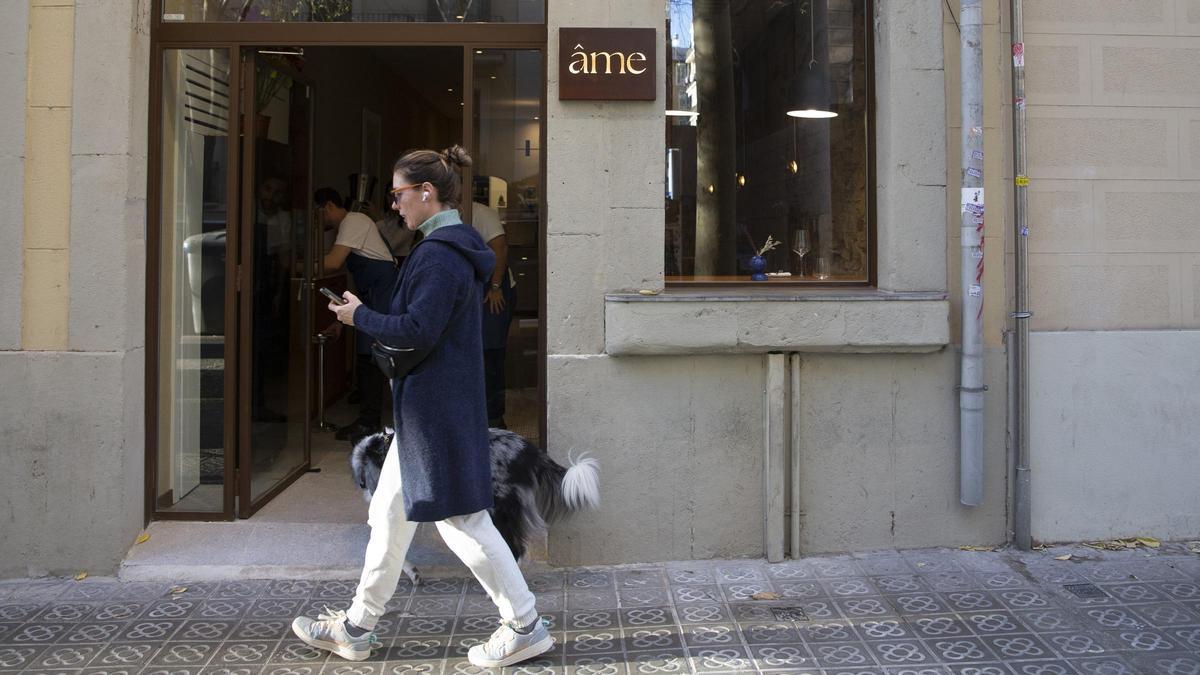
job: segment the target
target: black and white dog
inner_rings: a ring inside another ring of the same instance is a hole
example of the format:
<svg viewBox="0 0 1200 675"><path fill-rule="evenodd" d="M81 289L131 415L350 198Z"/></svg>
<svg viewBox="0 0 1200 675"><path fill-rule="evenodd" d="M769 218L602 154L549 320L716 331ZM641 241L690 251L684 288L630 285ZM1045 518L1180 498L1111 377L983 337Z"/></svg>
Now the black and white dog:
<svg viewBox="0 0 1200 675"><path fill-rule="evenodd" d="M575 511L599 506L598 463L595 459L582 456L577 460L571 459L569 467L564 467L553 460L544 449L515 433L491 427L489 437L494 506L491 513L495 526L519 562L536 536L544 531L547 523L553 522ZM378 482L383 463L393 438L393 430L387 429L361 439L355 446L350 459L353 478L369 502ZM416 585L420 583L420 573L406 560L403 570Z"/></svg>

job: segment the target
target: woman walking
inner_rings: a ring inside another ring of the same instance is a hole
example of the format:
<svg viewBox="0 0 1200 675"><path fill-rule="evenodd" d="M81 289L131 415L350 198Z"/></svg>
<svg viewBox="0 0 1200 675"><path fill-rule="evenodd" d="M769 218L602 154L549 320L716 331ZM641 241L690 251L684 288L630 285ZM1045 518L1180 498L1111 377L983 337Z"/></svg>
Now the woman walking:
<svg viewBox="0 0 1200 675"><path fill-rule="evenodd" d="M433 522L449 548L465 563L498 607L502 624L486 643L470 648L468 659L477 667L502 667L540 655L553 647L554 639L539 619L534 599L509 548L496 529L487 510L492 504L481 334L484 282L489 279L496 259L473 228L462 224L457 208L461 193L460 169L472 161L459 145L441 151L421 150L407 153L394 164L392 204L411 229L419 229L425 237L411 250L387 314L372 311L347 291L344 305L329 304L340 320L393 347L432 350L407 376L392 381L396 432L369 508L370 537L358 589L349 611L293 620L293 631L305 642L352 660L365 660L378 642L373 631L398 583L403 563L419 522Z"/></svg>

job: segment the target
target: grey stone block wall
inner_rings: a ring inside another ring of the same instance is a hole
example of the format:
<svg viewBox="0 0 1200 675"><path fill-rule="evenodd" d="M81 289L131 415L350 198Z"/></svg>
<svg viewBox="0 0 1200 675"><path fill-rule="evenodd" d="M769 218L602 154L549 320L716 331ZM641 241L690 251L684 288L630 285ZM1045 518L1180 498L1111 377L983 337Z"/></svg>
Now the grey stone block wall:
<svg viewBox="0 0 1200 675"><path fill-rule="evenodd" d="M5 544L0 547L0 577L74 573L83 569L95 574L111 574L141 528L143 464L140 417L128 404L121 383L141 372L141 350L129 352L0 352L0 409L4 410L0 431L5 447L5 470L0 473L0 513L6 514L0 532Z"/></svg>
<svg viewBox="0 0 1200 675"><path fill-rule="evenodd" d="M28 25L28 2L14 2L4 10L4 20L0 22L0 90L6 93L0 100L0 186L4 186L4 207L0 211L0 288L6 289L8 320L0 321L0 350L20 349L22 308L21 273L23 265L23 198Z"/></svg>
<svg viewBox="0 0 1200 675"><path fill-rule="evenodd" d="M662 144L662 105L557 102L557 27L561 25L661 25L657 5L627 1L606 4L551 5L548 123L548 411L550 452L590 450L601 460L604 508L553 529L549 544L552 563L571 564L764 555L763 471L765 351L801 351L802 551L809 552L1001 542L1005 540L1004 359L1000 350L988 351L986 502L973 510L958 505L957 361L947 324L947 246L946 105L941 6L937 3L876 3L876 36L879 288L934 293L901 321L866 317L851 335L815 333L810 316L854 317L871 309L859 299L781 309L761 303L772 319L755 320L753 306L704 301L626 303L611 299L603 316L602 295L662 288ZM811 354L850 349L866 330L879 354ZM900 354L917 346L930 354Z"/></svg>
<svg viewBox="0 0 1200 675"><path fill-rule="evenodd" d="M20 352L20 321L0 322L0 350L0 372L0 447L4 449L5 469L0 475L0 511L9 515L0 524L0 577L48 574L113 573L144 523L144 377L146 133L148 102L148 3L132 0L78 0L75 9L72 134L69 197L71 201L68 352ZM0 282L11 274L16 317L20 317L21 258L20 155L12 156L12 145L24 140L11 130L24 124L23 95L0 100L0 176L17 197L17 207L0 212L0 231L6 243L0 251ZM0 76L7 91L24 90L24 31L28 23L7 13L0 34ZM23 61L20 70L8 67L14 58ZM20 113L6 109L19 100ZM10 47L22 44L19 56ZM20 83L8 83L19 72ZM3 31L15 31L12 41Z"/></svg>

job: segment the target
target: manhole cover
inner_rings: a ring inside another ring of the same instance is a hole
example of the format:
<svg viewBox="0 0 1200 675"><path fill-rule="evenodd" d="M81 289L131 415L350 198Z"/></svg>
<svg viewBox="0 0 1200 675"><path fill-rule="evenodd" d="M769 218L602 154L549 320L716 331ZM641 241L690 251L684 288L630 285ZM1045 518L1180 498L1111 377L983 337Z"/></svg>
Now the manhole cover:
<svg viewBox="0 0 1200 675"><path fill-rule="evenodd" d="M772 607L771 609L776 620L787 621L807 621L808 618L803 609L799 607Z"/></svg>
<svg viewBox="0 0 1200 675"><path fill-rule="evenodd" d="M1075 584L1064 584L1063 588L1080 598L1085 599L1097 599L1109 597L1107 593L1092 583L1077 583Z"/></svg>

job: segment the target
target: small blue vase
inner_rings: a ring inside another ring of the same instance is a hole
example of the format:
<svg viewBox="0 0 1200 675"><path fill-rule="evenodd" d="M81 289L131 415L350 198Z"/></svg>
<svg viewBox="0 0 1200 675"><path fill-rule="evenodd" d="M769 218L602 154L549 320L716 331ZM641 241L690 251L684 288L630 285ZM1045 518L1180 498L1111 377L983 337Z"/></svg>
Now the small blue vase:
<svg viewBox="0 0 1200 675"><path fill-rule="evenodd" d="M749 260L751 270L752 270L751 280L756 281L766 281L767 277L765 273L766 263L765 259L762 256L756 255Z"/></svg>

